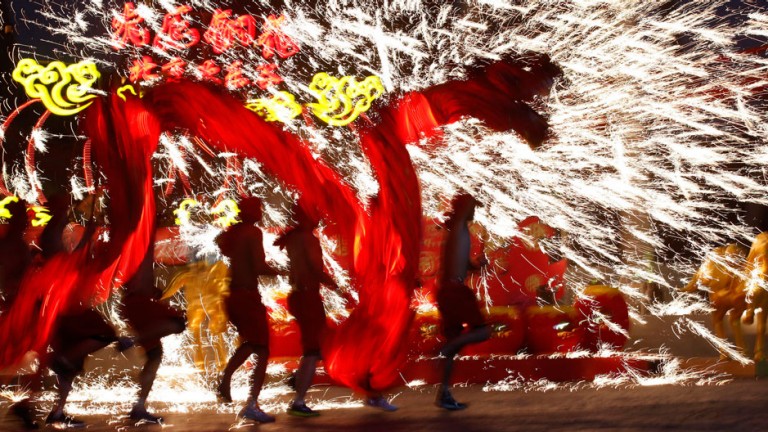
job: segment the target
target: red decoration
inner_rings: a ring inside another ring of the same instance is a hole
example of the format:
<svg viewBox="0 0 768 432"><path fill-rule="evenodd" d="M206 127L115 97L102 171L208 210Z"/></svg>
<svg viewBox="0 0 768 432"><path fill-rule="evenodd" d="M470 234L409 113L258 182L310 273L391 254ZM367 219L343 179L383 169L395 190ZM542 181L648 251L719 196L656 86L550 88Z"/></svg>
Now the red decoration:
<svg viewBox="0 0 768 432"><path fill-rule="evenodd" d="M590 350L596 350L600 344L607 345L616 349L622 348L628 340L628 334L630 327L630 323L627 303L619 290L612 287L600 285L590 285L583 291L584 297L577 300L574 306L581 318L580 325L584 331L584 343ZM615 325L621 328L626 334L606 324L601 315Z"/></svg>
<svg viewBox="0 0 768 432"><path fill-rule="evenodd" d="M207 60L202 64L198 68L202 75L202 80L209 81L220 84L222 82L221 79L216 76L222 69L213 61L211 60Z"/></svg>
<svg viewBox="0 0 768 432"><path fill-rule="evenodd" d="M516 355L523 345L525 337L525 321L520 309L513 306L510 307L499 306L490 308L488 315L487 322L491 327L492 331L491 338L486 341L476 344L470 345L461 353L467 355L480 355L499 354Z"/></svg>
<svg viewBox="0 0 768 432"><path fill-rule="evenodd" d="M299 53L299 46L288 36L283 33L281 27L285 19L283 15L278 16L270 15L264 22L262 26L262 33L257 40L257 44L262 46L262 56L266 59L272 58L275 53L282 58L287 58Z"/></svg>
<svg viewBox="0 0 768 432"><path fill-rule="evenodd" d="M564 281L563 276L567 267L567 261L563 260L551 263L549 256L542 251L538 243L542 239L551 237L555 234L555 230L543 223L536 217L528 217L518 225L519 230L525 234L525 238L515 238L509 246L489 252L489 260L494 263L495 273L489 284L488 291L495 304L500 305L516 304L521 305L530 305L535 302L538 288L544 286L551 291L556 299L561 299L564 293Z"/></svg>
<svg viewBox="0 0 768 432"><path fill-rule="evenodd" d="M176 49L190 48L199 42L200 38L199 30L191 28L190 22L182 16L193 9L187 5L181 5L172 13L165 14L161 30L156 36L154 42L154 46L164 51L169 48Z"/></svg>
<svg viewBox="0 0 768 432"><path fill-rule="evenodd" d="M533 306L526 309L527 333L527 341L530 351L534 354L544 354L572 352L577 350L583 339L583 329L578 326L576 314L572 306Z"/></svg>
<svg viewBox="0 0 768 432"><path fill-rule="evenodd" d="M125 4L122 16L115 16L112 20L112 28L113 32L112 39L112 45L114 49L119 50L123 48L129 43L138 46L143 46L148 44L150 39L150 31L146 28L139 27L145 20L137 14L135 6L131 1Z"/></svg>
<svg viewBox="0 0 768 432"><path fill-rule="evenodd" d="M167 63L163 65L161 69L163 74L171 78L179 79L184 75L186 67L186 62L179 57L174 57Z"/></svg>
<svg viewBox="0 0 768 432"><path fill-rule="evenodd" d="M231 48L236 40L245 46L251 45L255 39L256 27L255 19L249 15L245 15L235 18L231 18L232 11L229 9L225 10L217 9L214 14L206 32L202 38L212 46L214 53L219 54L223 53Z"/></svg>
<svg viewBox="0 0 768 432"><path fill-rule="evenodd" d="M259 74L256 82L259 88L264 89L283 82L283 78L279 76L276 72L278 65L276 64L264 64L262 65L258 65L256 69Z"/></svg>
<svg viewBox="0 0 768 432"><path fill-rule="evenodd" d="M243 76L242 69L242 61L235 61L227 67L227 73L224 82L227 87L237 89L248 85L251 82Z"/></svg>
<svg viewBox="0 0 768 432"><path fill-rule="evenodd" d="M158 78L161 76L153 72L158 66L150 56L143 56L142 59L138 59L134 60L133 64L129 70L130 73L129 78L131 82L136 82Z"/></svg>

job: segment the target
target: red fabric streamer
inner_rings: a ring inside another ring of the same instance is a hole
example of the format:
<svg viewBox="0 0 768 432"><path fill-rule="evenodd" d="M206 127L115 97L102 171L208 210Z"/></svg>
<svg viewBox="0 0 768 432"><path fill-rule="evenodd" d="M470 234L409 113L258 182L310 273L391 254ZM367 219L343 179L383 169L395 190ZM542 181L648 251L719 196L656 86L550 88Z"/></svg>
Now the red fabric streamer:
<svg viewBox="0 0 768 432"><path fill-rule="evenodd" d="M58 313L85 303L103 301L111 289L131 277L153 239L155 210L150 161L162 131L183 130L220 152L231 152L258 160L267 172L301 194L305 213L314 218L321 218L332 224L342 244L353 245L352 279L359 292L360 302L349 318L331 334L324 349L327 369L334 379L355 389L383 390L395 383L405 357L407 332L413 315L409 305L416 280L421 232L421 208L419 184L405 145L425 136L435 136L435 128L469 115L478 118L497 130L514 129L537 145L543 137L540 117L524 104L528 95L511 85L520 69L493 66L465 81L448 83L409 95L378 111L378 124L358 127L362 147L380 184L379 193L366 208L339 174L322 161L314 158L308 146L296 137L245 108L239 100L203 84L183 81L164 83L146 91L142 99L128 95L125 103L113 93L106 100L98 99L86 111L83 126L92 143L93 158L105 173L109 197L110 242L99 244L98 253L90 254L84 249L54 257L39 271L29 273L11 310L0 316L0 367L10 365L30 350L42 350ZM512 114L529 116L521 119Z"/></svg>

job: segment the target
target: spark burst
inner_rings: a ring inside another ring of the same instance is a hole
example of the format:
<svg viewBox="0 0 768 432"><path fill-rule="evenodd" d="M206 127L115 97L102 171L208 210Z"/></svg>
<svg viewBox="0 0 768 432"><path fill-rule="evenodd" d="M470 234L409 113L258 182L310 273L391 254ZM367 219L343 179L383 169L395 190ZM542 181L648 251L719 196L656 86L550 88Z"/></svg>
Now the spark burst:
<svg viewBox="0 0 768 432"><path fill-rule="evenodd" d="M706 309L697 299L676 292L677 280L661 277L659 267L670 266L679 274L690 275L709 249L733 238L748 244L755 233L746 226L718 221L717 214L730 212L729 201L768 204L764 164L768 157L764 140L768 127L762 103L768 83L768 61L764 56L741 51L737 38L765 39L768 14L759 7L725 12L725 1L683 2L669 9L643 0L605 1L597 0L549 1L477 0L461 6L416 0L397 0L375 5L362 1L331 0L313 7L298 3L283 12L287 18L286 32L303 48L299 56L280 65L286 88L296 95L307 95L308 70L332 69L346 75L378 75L389 94L421 89L447 80L463 78L468 67L516 53L534 51L548 54L565 72L548 98L538 101L538 110L548 115L552 134L542 149L531 150L514 134L490 133L472 119L445 128L445 147L432 151L412 145L410 152L420 176L427 215L439 217L449 197L463 188L472 192L485 204L476 219L488 229L492 242L501 244L518 235L517 222L533 214L565 235L543 243L547 252L570 260L567 282L576 295L589 278L610 281L632 300L632 317L642 319L639 306L659 315L685 315ZM33 0L48 20L57 24L48 30L67 39L59 49L65 56L91 56L104 68L123 68L105 29L120 6L101 1L75 2ZM285 126L306 138L315 152L341 171L363 199L377 193L376 181L350 130L308 127L295 120ZM235 191L217 181L227 175L226 155L206 159L179 137L163 142L165 150L156 157L183 170L195 163L207 174L193 185L195 195L230 196ZM245 161L251 175L246 183L251 193L272 198L264 211L268 222L277 226L287 221L292 194L261 173L256 162ZM673 231L696 256L660 263L656 257L669 255L663 231ZM163 14L181 3L165 0L136 9L155 31L160 28ZM638 285L647 279L664 285L673 301L662 305L648 305ZM209 245L213 227L182 230L190 245ZM725 350L729 347L687 317L677 323ZM255 67L259 61L249 50L225 53L219 58ZM18 169L9 183L22 192L35 189ZM186 3L200 10L214 11L216 1L191 0ZM158 183L177 182L171 178L159 178ZM330 266L344 280L339 266ZM197 247L201 254L216 252Z"/></svg>

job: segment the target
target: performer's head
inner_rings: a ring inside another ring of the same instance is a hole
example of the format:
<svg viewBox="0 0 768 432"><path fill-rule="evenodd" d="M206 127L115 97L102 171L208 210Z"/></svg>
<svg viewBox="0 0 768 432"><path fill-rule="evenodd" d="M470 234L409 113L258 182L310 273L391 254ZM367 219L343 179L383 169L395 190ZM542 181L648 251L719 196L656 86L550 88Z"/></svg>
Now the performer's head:
<svg viewBox="0 0 768 432"><path fill-rule="evenodd" d="M467 193L461 193L454 197L452 201L450 213L448 215L447 226L456 223L467 222L473 220L475 209L478 205L481 205L473 196Z"/></svg>
<svg viewBox="0 0 768 432"><path fill-rule="evenodd" d="M262 219L262 202L260 198L256 197L245 197L240 200L238 207L240 211L239 216L243 223L250 224L258 222Z"/></svg>

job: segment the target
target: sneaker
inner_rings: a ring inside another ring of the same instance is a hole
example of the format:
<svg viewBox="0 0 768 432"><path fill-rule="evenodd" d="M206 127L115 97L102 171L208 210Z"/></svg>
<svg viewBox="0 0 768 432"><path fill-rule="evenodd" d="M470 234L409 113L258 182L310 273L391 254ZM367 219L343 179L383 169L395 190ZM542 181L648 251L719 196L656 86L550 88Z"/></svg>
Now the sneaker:
<svg viewBox="0 0 768 432"><path fill-rule="evenodd" d="M33 406L28 398L14 403L9 407L9 412L22 421L26 429L31 430L38 429L39 425L35 419Z"/></svg>
<svg viewBox="0 0 768 432"><path fill-rule="evenodd" d="M86 426L85 422L66 415L65 413L61 412L56 413L52 411L48 416L46 420L46 424L51 425L58 429L65 428L83 428Z"/></svg>
<svg viewBox="0 0 768 432"><path fill-rule="evenodd" d="M439 393L435 403L439 407L451 411L456 411L466 409L468 405L466 404L460 403L455 400L450 392L448 390Z"/></svg>
<svg viewBox="0 0 768 432"><path fill-rule="evenodd" d="M255 421L259 423L268 423L275 422L275 417L269 415L264 412L255 404L248 404L242 409L238 415L238 417L242 419L251 420Z"/></svg>
<svg viewBox="0 0 768 432"><path fill-rule="evenodd" d="M230 383L224 381L220 376L216 391L217 399L222 403L232 403L233 401L231 396Z"/></svg>
<svg viewBox="0 0 768 432"><path fill-rule="evenodd" d="M304 404L298 404L292 403L287 411L289 415L300 417L315 417L320 416L320 413L311 409Z"/></svg>
<svg viewBox="0 0 768 432"><path fill-rule="evenodd" d="M382 410L387 412L391 412L396 411L398 407L389 403L385 397L381 396L378 396L369 398L365 401L365 404L370 407Z"/></svg>
<svg viewBox="0 0 768 432"><path fill-rule="evenodd" d="M122 353L133 347L135 344L135 340L130 337L119 337L113 344L115 348L118 353Z"/></svg>
<svg viewBox="0 0 768 432"><path fill-rule="evenodd" d="M162 424L164 418L150 414L144 407L134 406L129 415L129 419L137 423L143 423Z"/></svg>

